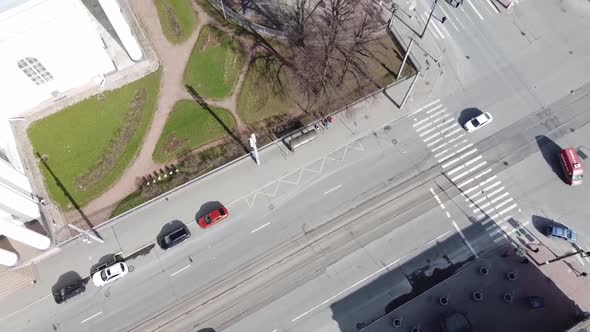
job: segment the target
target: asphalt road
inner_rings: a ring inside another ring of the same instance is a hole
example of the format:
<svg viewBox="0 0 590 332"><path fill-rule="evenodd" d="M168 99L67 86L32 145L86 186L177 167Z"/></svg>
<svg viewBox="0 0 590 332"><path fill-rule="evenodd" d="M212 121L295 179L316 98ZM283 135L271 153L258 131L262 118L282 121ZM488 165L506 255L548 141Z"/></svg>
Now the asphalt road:
<svg viewBox="0 0 590 332"><path fill-rule="evenodd" d="M551 1L521 1L511 16L496 15L485 1L472 1L456 11L439 6L456 26L436 22L439 48L444 50L448 85L438 86L423 110L361 140L343 156L334 155L313 166L290 187L278 185L265 188L255 197L231 201L229 219L204 232L193 222L188 225L194 235L183 244L165 252L152 245L126 259L136 269L130 275L100 290L89 284L87 293L57 306L49 295L15 311L3 306L3 329L14 331L88 331L149 330L159 327L168 331L195 330L208 327L232 331L291 331L351 330L379 316L386 305L411 290L412 275L431 277L435 268L452 271L469 260L506 242L504 235L512 231L506 222L513 215L525 215L554 197L549 194L529 196L530 184L550 176L554 186L555 175L531 171L541 154L534 138L543 134L562 144L582 145L587 114L582 106L572 106L572 100L585 95L590 49L582 33L584 23L561 12ZM76 255L75 246L49 261L53 266L38 272L43 276L59 275L69 268L61 259L68 257L71 263L93 265L101 256L123 250L127 255L142 247L131 241L121 241L116 235L137 232L156 235L161 227L146 223L146 228L136 226L143 219L193 221L200 200L186 189L169 196L169 208L159 204L129 216L135 223L122 221L101 233L107 242L103 245L93 244L89 256ZM495 122L471 136L457 130L468 115L477 110L492 112ZM352 303L334 305L343 296L375 279L386 280L371 290L355 317ZM213 178L212 197L232 187L218 176ZM429 4L418 2L419 11ZM238 181L250 182L246 174ZM549 28L548 21L557 22Z"/></svg>

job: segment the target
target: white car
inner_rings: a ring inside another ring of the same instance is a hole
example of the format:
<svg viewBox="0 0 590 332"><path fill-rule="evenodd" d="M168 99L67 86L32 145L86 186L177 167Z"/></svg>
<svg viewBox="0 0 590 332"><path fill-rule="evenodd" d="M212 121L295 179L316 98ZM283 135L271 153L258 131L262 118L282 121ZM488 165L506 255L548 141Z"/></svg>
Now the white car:
<svg viewBox="0 0 590 332"><path fill-rule="evenodd" d="M113 264L102 268L95 272L92 276L92 281L96 287L101 287L124 276L128 274L129 270L127 264L124 262L117 262Z"/></svg>
<svg viewBox="0 0 590 332"><path fill-rule="evenodd" d="M472 132L490 123L493 119L490 113L486 112L479 115L470 120L465 123L464 128L467 132Z"/></svg>

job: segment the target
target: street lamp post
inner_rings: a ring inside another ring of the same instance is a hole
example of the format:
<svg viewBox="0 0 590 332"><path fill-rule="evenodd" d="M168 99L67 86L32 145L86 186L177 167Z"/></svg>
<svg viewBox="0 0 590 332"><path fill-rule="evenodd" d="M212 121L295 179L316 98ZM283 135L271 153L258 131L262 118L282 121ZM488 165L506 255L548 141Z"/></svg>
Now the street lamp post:
<svg viewBox="0 0 590 332"><path fill-rule="evenodd" d="M421 34L420 33L420 37L421 39L424 35L428 26L429 22L430 22L434 12L436 5L438 1L439 0L434 0L431 10L431 11L428 18L424 28Z"/></svg>
<svg viewBox="0 0 590 332"><path fill-rule="evenodd" d="M257 142L256 137L254 133L252 133L250 138L249 141L250 145L253 149L254 158L258 166L260 163L258 151L256 143Z"/></svg>

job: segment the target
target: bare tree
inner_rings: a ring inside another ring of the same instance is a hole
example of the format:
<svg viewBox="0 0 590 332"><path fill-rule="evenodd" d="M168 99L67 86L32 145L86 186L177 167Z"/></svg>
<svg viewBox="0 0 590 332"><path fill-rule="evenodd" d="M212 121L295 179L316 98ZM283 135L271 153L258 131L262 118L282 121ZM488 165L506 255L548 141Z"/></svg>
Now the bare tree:
<svg viewBox="0 0 590 332"><path fill-rule="evenodd" d="M328 96L341 88L350 75L359 87L363 86L370 78L365 63L370 56L369 45L376 40L376 34L381 27L378 12L373 2L365 0L298 0L285 14L287 21L287 39L291 53L290 65L296 76L300 90L313 102L319 98Z"/></svg>

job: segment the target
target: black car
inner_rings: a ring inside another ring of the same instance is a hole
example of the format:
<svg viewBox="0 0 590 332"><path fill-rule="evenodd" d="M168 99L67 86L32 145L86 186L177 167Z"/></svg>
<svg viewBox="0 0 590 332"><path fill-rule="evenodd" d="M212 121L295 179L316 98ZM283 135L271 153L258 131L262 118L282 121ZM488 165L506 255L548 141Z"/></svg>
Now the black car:
<svg viewBox="0 0 590 332"><path fill-rule="evenodd" d="M58 304L62 303L71 298L79 294L84 293L86 289L84 280L81 279L77 281L61 287L54 292L53 293L54 298L56 303Z"/></svg>
<svg viewBox="0 0 590 332"><path fill-rule="evenodd" d="M163 249L166 250L172 247L189 238L191 234L187 227L183 224L182 224L171 230L166 234L159 237L157 240L158 245Z"/></svg>

